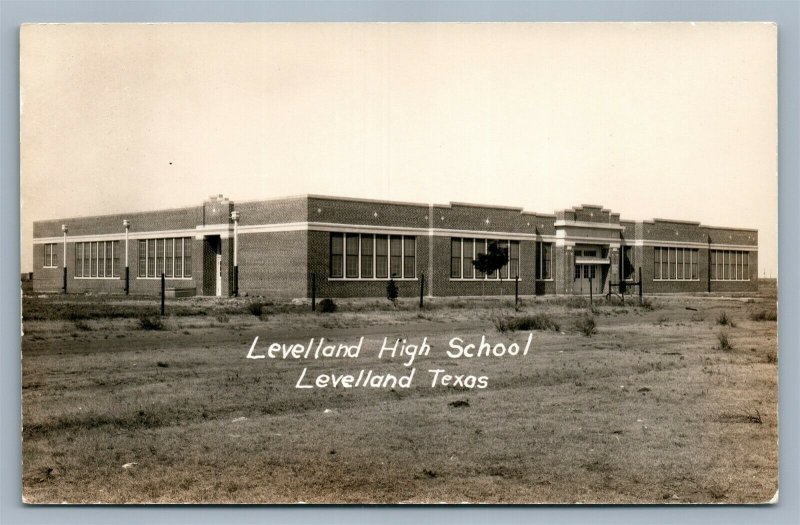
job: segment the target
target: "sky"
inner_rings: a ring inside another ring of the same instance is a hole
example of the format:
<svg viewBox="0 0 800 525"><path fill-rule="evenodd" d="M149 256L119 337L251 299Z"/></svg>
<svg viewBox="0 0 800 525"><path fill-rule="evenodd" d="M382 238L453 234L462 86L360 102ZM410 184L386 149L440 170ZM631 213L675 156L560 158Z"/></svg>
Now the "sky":
<svg viewBox="0 0 800 525"><path fill-rule="evenodd" d="M707 225L759 229L759 274L777 276L777 28L768 23L384 24L77 24L25 25L21 32L21 271L35 270L32 260L32 221L198 205L211 195L223 194L236 202L308 193L429 203L466 202L520 207L545 214L586 203L604 205L628 220L663 218L699 221Z"/></svg>

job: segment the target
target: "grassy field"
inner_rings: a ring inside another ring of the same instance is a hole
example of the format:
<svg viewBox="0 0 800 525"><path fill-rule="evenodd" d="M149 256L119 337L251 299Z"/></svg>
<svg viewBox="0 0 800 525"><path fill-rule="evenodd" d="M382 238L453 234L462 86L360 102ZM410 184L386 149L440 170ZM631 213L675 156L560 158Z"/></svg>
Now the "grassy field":
<svg viewBox="0 0 800 525"><path fill-rule="evenodd" d="M411 298L395 307L385 300L341 300L337 313L310 313L306 304L253 304L254 300L194 298L170 301L161 327L153 299L110 297L24 297L23 372L23 494L27 502L343 502L504 502L725 503L769 501L777 489L777 340L774 286L748 297L652 297L644 307L604 303L588 308L580 298L527 298L517 313L506 299L437 299L420 312ZM295 389L299 373L344 372L407 373L400 360L376 359L384 336L418 342L427 335L432 354L415 360L416 376L412 389ZM350 345L365 336L360 359L252 360L245 358L256 335L262 351L269 342L306 342L312 336ZM523 344L533 329L532 352L526 357L451 359L444 354L450 337ZM428 368L489 377L486 390L430 386Z"/></svg>

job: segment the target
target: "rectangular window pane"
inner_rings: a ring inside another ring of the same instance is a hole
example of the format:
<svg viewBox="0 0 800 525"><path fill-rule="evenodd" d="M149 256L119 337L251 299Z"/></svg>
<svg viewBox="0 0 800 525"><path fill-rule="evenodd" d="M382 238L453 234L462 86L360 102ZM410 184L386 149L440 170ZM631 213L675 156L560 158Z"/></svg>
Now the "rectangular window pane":
<svg viewBox="0 0 800 525"><path fill-rule="evenodd" d="M175 241L175 264L174 277L178 278L183 277L183 238L176 238Z"/></svg>
<svg viewBox="0 0 800 525"><path fill-rule="evenodd" d="M462 265L461 260L461 238L451 238L451 252L450 256L451 260L450 275L451 278L461 278L461 269Z"/></svg>
<svg viewBox="0 0 800 525"><path fill-rule="evenodd" d="M156 259L156 263L155 276L160 277L164 271L164 239L155 239L156 248L155 255Z"/></svg>
<svg viewBox="0 0 800 525"><path fill-rule="evenodd" d="M658 247L654 247L654 279L661 279L661 249Z"/></svg>
<svg viewBox="0 0 800 525"><path fill-rule="evenodd" d="M358 234L345 234L346 254L346 277L351 278L357 278L359 274L358 263L359 238Z"/></svg>
<svg viewBox="0 0 800 525"><path fill-rule="evenodd" d="M147 277L155 277L155 240L151 239L147 241Z"/></svg>
<svg viewBox="0 0 800 525"><path fill-rule="evenodd" d="M692 266L691 279L695 280L699 279L699 275L698 271L699 267L699 250L691 250L692 256Z"/></svg>
<svg viewBox="0 0 800 525"><path fill-rule="evenodd" d="M113 259L113 244L110 240L105 243L105 277L112 277Z"/></svg>
<svg viewBox="0 0 800 525"><path fill-rule="evenodd" d="M744 277L742 277L746 280L750 280L749 265L750 252L744 252L743 255L743 267Z"/></svg>
<svg viewBox="0 0 800 525"><path fill-rule="evenodd" d="M478 260L479 256L486 253L486 239L475 239L475 259ZM485 277L484 273L479 271L475 269L476 277L481 279Z"/></svg>
<svg viewBox="0 0 800 525"><path fill-rule="evenodd" d="M173 276L174 264L174 258L173 254L174 250L174 243L175 239L169 238L171 239L165 239L165 277L169 278Z"/></svg>
<svg viewBox="0 0 800 525"><path fill-rule="evenodd" d="M548 280L552 278L551 274L552 252L552 243L543 243L542 256L542 269L543 267L542 279Z"/></svg>
<svg viewBox="0 0 800 525"><path fill-rule="evenodd" d="M403 255L404 259L403 278L415 278L415 248L416 238L412 236L403 236Z"/></svg>
<svg viewBox="0 0 800 525"><path fill-rule="evenodd" d="M89 243L90 249L90 277L96 277L97 273L97 266L96 262L97 252L97 242Z"/></svg>
<svg viewBox="0 0 800 525"><path fill-rule="evenodd" d="M736 259L737 270L736 273L737 279L741 280L744 278L742 266L742 252L737 252Z"/></svg>
<svg viewBox="0 0 800 525"><path fill-rule="evenodd" d="M463 272L462 276L466 279L471 279L475 277L474 267L472 263L474 256L474 239L463 239L463 261L462 259Z"/></svg>
<svg viewBox="0 0 800 525"><path fill-rule="evenodd" d="M401 277L402 266L402 241L400 236L390 236L390 276L397 278Z"/></svg>
<svg viewBox="0 0 800 525"><path fill-rule="evenodd" d="M519 241L511 241L509 249L509 278L514 279L519 275Z"/></svg>
<svg viewBox="0 0 800 525"><path fill-rule="evenodd" d="M113 241L112 246L113 259L112 266L112 277L119 277L120 275L119 271L120 271L120 241Z"/></svg>
<svg viewBox="0 0 800 525"><path fill-rule="evenodd" d="M340 278L344 276L343 270L344 266L343 260L344 248L343 244L344 242L342 233L330 233L330 266L329 270L331 278Z"/></svg>
<svg viewBox="0 0 800 525"><path fill-rule="evenodd" d="M138 240L138 262L139 260L138 269L138 277L146 277L146 240Z"/></svg>
<svg viewBox="0 0 800 525"><path fill-rule="evenodd" d="M374 253L374 236L370 234L361 234L361 278L373 278Z"/></svg>
<svg viewBox="0 0 800 525"><path fill-rule="evenodd" d="M75 265L74 269L75 277L82 277L82 258L81 251L82 243L75 243Z"/></svg>
<svg viewBox="0 0 800 525"><path fill-rule="evenodd" d="M192 277L192 240L189 236L183 239L183 276L187 278Z"/></svg>
<svg viewBox="0 0 800 525"><path fill-rule="evenodd" d="M377 278L384 278L388 277L388 237L385 235L376 235L376 242L375 250L376 254L376 269L375 273Z"/></svg>

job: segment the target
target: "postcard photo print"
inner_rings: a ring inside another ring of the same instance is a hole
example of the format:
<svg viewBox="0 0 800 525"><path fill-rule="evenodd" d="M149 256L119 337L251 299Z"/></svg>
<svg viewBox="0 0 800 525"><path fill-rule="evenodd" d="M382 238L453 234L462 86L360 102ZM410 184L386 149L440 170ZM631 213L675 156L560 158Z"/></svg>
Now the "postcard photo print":
<svg viewBox="0 0 800 525"><path fill-rule="evenodd" d="M778 491L777 202L777 27L770 23L262 23L253 24L27 24L20 31L22 346L22 492L25 503L726 503L769 503Z"/></svg>

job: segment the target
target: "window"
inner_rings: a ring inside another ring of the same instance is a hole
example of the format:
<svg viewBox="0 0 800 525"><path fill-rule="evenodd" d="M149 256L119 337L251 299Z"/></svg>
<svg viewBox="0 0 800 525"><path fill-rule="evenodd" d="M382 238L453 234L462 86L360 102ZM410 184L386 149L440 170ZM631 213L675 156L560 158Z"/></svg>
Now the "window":
<svg viewBox="0 0 800 525"><path fill-rule="evenodd" d="M173 276L174 266L174 249L175 239L167 239L165 249L166 256L165 257L165 277L170 278Z"/></svg>
<svg viewBox="0 0 800 525"><path fill-rule="evenodd" d="M95 242L79 242L75 243L75 278L115 278L119 277L119 263L120 241L97 241Z"/></svg>
<svg viewBox="0 0 800 525"><path fill-rule="evenodd" d="M361 278L373 278L374 262L374 235L361 235Z"/></svg>
<svg viewBox="0 0 800 525"><path fill-rule="evenodd" d="M142 278L146 276L146 258L147 254L146 241L144 240L138 240L138 253L139 257L138 272L138 277Z"/></svg>
<svg viewBox="0 0 800 525"><path fill-rule="evenodd" d="M329 276L333 279L385 279L391 276L397 278L412 279L416 278L416 237L412 236L346 233L331 233L330 242L331 246Z"/></svg>
<svg viewBox="0 0 800 525"><path fill-rule="evenodd" d="M402 251L402 242L400 236L391 236L389 245L390 253L390 277L394 278L398 278L402 277L401 271Z"/></svg>
<svg viewBox="0 0 800 525"><path fill-rule="evenodd" d="M329 273L331 278L339 278L343 277L343 267L344 269L343 256L344 251L343 244L343 234L339 233L331 233L330 240L330 266Z"/></svg>
<svg viewBox="0 0 800 525"><path fill-rule="evenodd" d="M698 269L699 261L699 249L673 247L654 247L654 252L653 256L654 264L653 280L699 280L699 275Z"/></svg>
<svg viewBox="0 0 800 525"><path fill-rule="evenodd" d="M742 281L746 281L750 280L749 259L750 252L746 251L724 250L712 250L710 255L711 261L711 272L710 279L716 281L729 280Z"/></svg>
<svg viewBox="0 0 800 525"><path fill-rule="evenodd" d="M462 249L463 257L462 261L463 275L463 279L472 279L476 277L473 262L475 259L475 239L462 239Z"/></svg>
<svg viewBox="0 0 800 525"><path fill-rule="evenodd" d="M462 267L461 262L461 254L462 240L459 238L451 238L451 252L450 259L451 263L450 270L450 277L454 279L461 278L461 271Z"/></svg>
<svg viewBox="0 0 800 525"><path fill-rule="evenodd" d="M415 270L416 266L415 257L415 237L403 237L403 259L404 261L403 276L415 276Z"/></svg>
<svg viewBox="0 0 800 525"><path fill-rule="evenodd" d="M509 277L516 279L519 275L519 268L520 246L519 241L510 241L509 254Z"/></svg>
<svg viewBox="0 0 800 525"><path fill-rule="evenodd" d="M44 245L44 256L43 267L48 268L53 268L58 266L57 249L57 243L49 243Z"/></svg>
<svg viewBox="0 0 800 525"><path fill-rule="evenodd" d="M376 278L388 278L388 237L384 235L378 235L375 237L376 247L376 259L375 264L376 272Z"/></svg>
<svg viewBox="0 0 800 525"><path fill-rule="evenodd" d="M536 271L536 280L547 280L552 279L551 267L552 265L552 243L541 242L537 242ZM575 251L575 257L581 256L583 252Z"/></svg>
<svg viewBox="0 0 800 525"><path fill-rule="evenodd" d="M451 238L450 259L450 279L514 279L518 275L519 267L519 241L460 238ZM500 271L496 271L487 276L477 271L472 263L480 253L487 253L488 247L495 243L499 248L507 250L508 259L505 265L501 267Z"/></svg>
<svg viewBox="0 0 800 525"><path fill-rule="evenodd" d="M357 278L359 275L359 235L347 235L345 244L346 246L346 277L351 278Z"/></svg>
<svg viewBox="0 0 800 525"><path fill-rule="evenodd" d="M163 272L165 278L191 278L191 238L170 238L138 240L138 278L160 278ZM116 240L109 253L113 253L113 269L115 278L119 275L119 242Z"/></svg>
<svg viewBox="0 0 800 525"><path fill-rule="evenodd" d="M75 276L78 277L83 275L83 251L84 243L76 243L75 250Z"/></svg>

